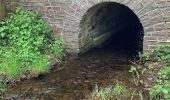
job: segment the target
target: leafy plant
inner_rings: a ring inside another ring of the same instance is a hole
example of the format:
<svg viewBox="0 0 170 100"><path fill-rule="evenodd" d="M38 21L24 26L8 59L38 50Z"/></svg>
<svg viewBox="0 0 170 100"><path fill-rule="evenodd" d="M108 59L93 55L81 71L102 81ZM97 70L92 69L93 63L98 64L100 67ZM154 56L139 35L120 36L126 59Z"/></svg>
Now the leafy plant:
<svg viewBox="0 0 170 100"><path fill-rule="evenodd" d="M112 92L112 87L107 87L109 88L97 88L93 91L92 95L92 99L95 100L108 100L112 98L113 94L111 94Z"/></svg>
<svg viewBox="0 0 170 100"><path fill-rule="evenodd" d="M142 62L141 61L146 63L148 61L151 63L146 66L138 64L134 62L131 63L135 65L131 67L129 71L133 75L135 84L136 83L140 83L138 82L141 81L141 79L142 75L147 74L145 75L152 73L153 69L156 68L157 68L158 71L156 72L155 73L154 77L156 77L156 82L154 82L154 84L149 90L149 92L150 100L156 99L157 100L169 100L170 98L170 61L170 45L159 45L152 49L150 53L145 53L140 55L140 61L138 62ZM151 64L153 63L157 63L159 62L160 64L159 66L162 68L159 68L157 64ZM142 83L144 81L140 82Z"/></svg>
<svg viewBox="0 0 170 100"><path fill-rule="evenodd" d="M160 45L156 46L156 47L152 49L152 53L154 53L152 55L154 56L156 60L161 61L170 61L170 45Z"/></svg>
<svg viewBox="0 0 170 100"><path fill-rule="evenodd" d="M49 57L47 57L44 55L37 55L34 62L33 61L33 65L34 65L32 69L35 73L39 72L37 73L42 73L47 71L49 68L50 62L48 58Z"/></svg>
<svg viewBox="0 0 170 100"><path fill-rule="evenodd" d="M98 88L98 87L97 85L95 89L92 93L92 99L95 100L110 100L114 97L115 97L119 100L121 100L122 95L123 96L127 98L129 95L128 90L122 85L120 85L122 84L118 81L117 80L115 86L112 86L104 88Z"/></svg>
<svg viewBox="0 0 170 100"><path fill-rule="evenodd" d="M18 8L17 8L15 13L5 20L0 22L0 48L1 46L0 53L0 73L5 79L3 80L8 81L15 80L19 78L23 74L28 71L32 73L29 74L38 74L44 72L46 72L49 68L50 70L50 59L49 55L53 54L54 55L55 55L58 60L61 60L63 56L63 43L64 43L62 38L53 38L53 37L50 33L52 32L46 23L37 12L32 12L20 7Z"/></svg>
<svg viewBox="0 0 170 100"><path fill-rule="evenodd" d="M168 100L170 99L170 78L169 80L170 76L170 66L168 65L164 65L158 73L158 78L155 84L150 90L149 93L152 100L153 98L159 100L161 99Z"/></svg>
<svg viewBox="0 0 170 100"><path fill-rule="evenodd" d="M147 70L146 68L142 68L142 66L140 65L136 65L138 64L134 63L133 62L134 66L131 66L129 70L129 73L133 74L132 75L132 79L136 86L139 86L140 83L144 83L143 82L141 79L141 78Z"/></svg>
<svg viewBox="0 0 170 100"><path fill-rule="evenodd" d="M59 60L61 61L63 56L64 56L63 52L64 44L63 46L64 42L63 38L60 37L60 38L55 39L53 44L50 45L50 47L51 49L58 59Z"/></svg>

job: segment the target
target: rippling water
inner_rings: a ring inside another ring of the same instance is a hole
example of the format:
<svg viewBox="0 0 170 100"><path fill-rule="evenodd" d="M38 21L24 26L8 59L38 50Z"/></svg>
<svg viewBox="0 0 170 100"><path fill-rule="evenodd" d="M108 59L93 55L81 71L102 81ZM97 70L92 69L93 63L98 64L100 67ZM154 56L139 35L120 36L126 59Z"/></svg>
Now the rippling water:
<svg viewBox="0 0 170 100"><path fill-rule="evenodd" d="M23 81L14 86L10 87L7 91L7 94L5 95L5 99L14 100L87 100L90 94L93 90L96 85L100 87L105 87L113 85L117 79L118 80L121 81L126 87L131 88L135 86L129 81L130 75L128 72L127 55L123 53L114 52L110 50L99 49L97 50L93 50L77 58L64 61L62 65L59 67L64 69L58 71L58 70L54 68L50 73L46 75L42 75L37 78L32 79Z"/></svg>

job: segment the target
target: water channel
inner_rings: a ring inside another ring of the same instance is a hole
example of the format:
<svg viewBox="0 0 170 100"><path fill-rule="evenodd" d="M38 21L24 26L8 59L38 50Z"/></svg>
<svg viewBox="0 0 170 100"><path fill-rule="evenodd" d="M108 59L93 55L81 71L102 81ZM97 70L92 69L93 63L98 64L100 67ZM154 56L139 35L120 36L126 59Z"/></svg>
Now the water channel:
<svg viewBox="0 0 170 100"><path fill-rule="evenodd" d="M108 87L114 85L116 80L120 81L125 86L128 88L135 88L135 86L130 80L130 74L128 71L129 67L126 53L118 52L113 52L112 50L108 49L94 49L77 58L66 60L60 65L56 65L56 67L49 73L45 75L40 75L39 77L28 80L25 80L20 82L13 86L9 87L6 94L5 99L12 100L88 100L89 97L93 90L94 90L95 86L102 87Z"/></svg>

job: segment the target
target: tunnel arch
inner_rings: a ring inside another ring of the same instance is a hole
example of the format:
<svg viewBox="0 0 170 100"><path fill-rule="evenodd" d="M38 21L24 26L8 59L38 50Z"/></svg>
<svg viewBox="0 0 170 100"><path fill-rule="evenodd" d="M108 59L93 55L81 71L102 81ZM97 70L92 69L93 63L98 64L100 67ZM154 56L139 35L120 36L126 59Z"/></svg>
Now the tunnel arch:
<svg viewBox="0 0 170 100"><path fill-rule="evenodd" d="M128 7L122 4L114 2L103 2L95 5L88 9L87 11L82 18L80 22L80 32L78 37L79 39L79 45L81 53L83 53L93 48L109 45L117 49L118 48L125 51L128 51L128 53L134 53L135 55L143 51L143 40L144 32L143 27L139 19L135 13Z"/></svg>
<svg viewBox="0 0 170 100"><path fill-rule="evenodd" d="M114 2L122 4L128 7L137 15L141 22L143 26L144 30L144 36L143 47L144 51L151 50L149 49L159 43L169 43L170 39L169 37L170 31L169 24L168 24L170 21L168 15L168 11L170 11L170 9L167 9L167 5L169 4L169 0L168 1L156 0L110 0L69 0L71 1L68 8L65 11L67 12L65 17L64 30L68 30L70 31L65 31L63 32L65 37L66 43L66 48L68 48L68 52L74 52L75 54L87 51L83 48L82 43L83 43L81 35L81 30L79 25L81 24L81 20L87 11L92 7L98 4L105 2ZM74 35L74 38L70 39L70 35L71 33L73 37ZM66 36L69 34L69 37Z"/></svg>
<svg viewBox="0 0 170 100"><path fill-rule="evenodd" d="M152 47L159 43L168 44L170 44L170 11L169 7L170 3L170 0L40 0L42 1L36 0L7 0L7 9L12 11L14 10L16 5L19 5L31 10L37 11L42 14L44 20L45 19L46 20L52 29L54 33L54 36L63 36L65 41L65 51L69 53L70 54L76 54L76 55L81 52L83 52L82 45L80 42L82 38L80 38L81 31L80 26L81 20L87 11L92 7L103 2L114 2L122 4L128 7L137 15L141 22L144 28L144 34L145 34L144 38L143 47L144 51L148 50Z"/></svg>

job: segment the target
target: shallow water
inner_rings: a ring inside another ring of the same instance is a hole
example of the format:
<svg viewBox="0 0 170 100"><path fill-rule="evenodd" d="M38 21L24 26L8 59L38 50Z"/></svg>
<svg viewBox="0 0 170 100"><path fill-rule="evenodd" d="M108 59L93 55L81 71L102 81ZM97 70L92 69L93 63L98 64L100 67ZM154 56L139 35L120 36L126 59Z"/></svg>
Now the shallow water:
<svg viewBox="0 0 170 100"><path fill-rule="evenodd" d="M28 80L25 80L21 82L14 86L8 88L7 92L4 99L15 100L87 100L90 94L93 90L95 86L103 87L107 87L113 85L114 85L115 81L117 80L121 81L123 85L129 88L133 88L134 84L131 83L129 79L131 77L129 73L128 72L129 67L127 61L127 55L123 53L113 52L110 50L106 50L101 49L97 50L93 50L77 58L64 61L62 65L60 65L60 68L64 68L62 70L58 70L56 65L56 69L54 68L49 74L38 76L40 77Z"/></svg>

